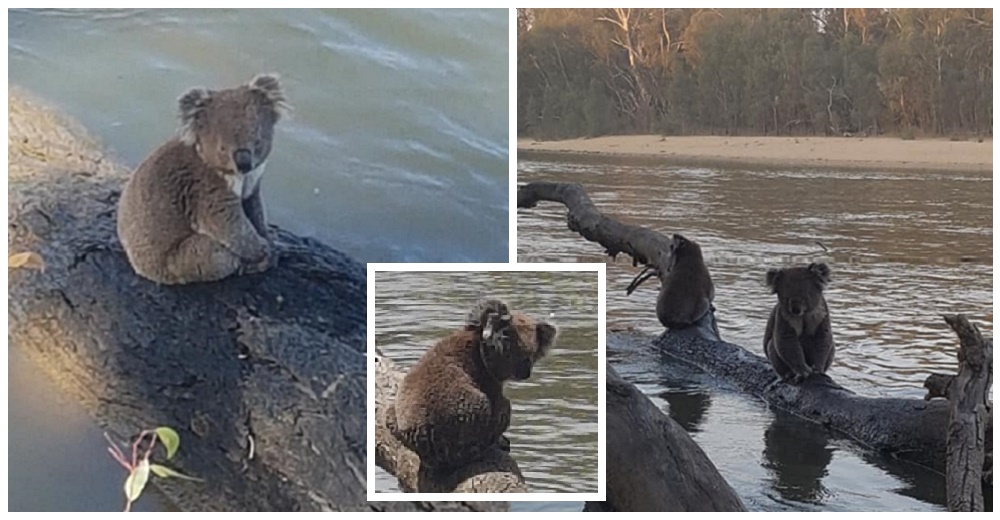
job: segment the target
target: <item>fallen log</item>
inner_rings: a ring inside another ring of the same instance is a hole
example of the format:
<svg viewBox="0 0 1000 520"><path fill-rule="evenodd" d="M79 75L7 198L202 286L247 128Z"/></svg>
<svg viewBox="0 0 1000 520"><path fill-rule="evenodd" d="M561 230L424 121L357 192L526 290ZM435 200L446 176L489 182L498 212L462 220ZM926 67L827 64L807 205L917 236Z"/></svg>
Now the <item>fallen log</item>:
<svg viewBox="0 0 1000 520"><path fill-rule="evenodd" d="M992 381L992 341L984 340L978 328L969 322L965 316L943 316L946 321L959 337L960 345L958 352L959 367L957 375L930 374L924 385L928 390L925 400L941 397L946 398L949 405L949 422L947 434L946 486L949 511L978 512L984 511L984 485L992 486L992 482L984 480L984 467L986 463L992 472L992 461L987 459L987 452L991 453L991 435L987 436L987 426L992 424L992 408L989 397Z"/></svg>
<svg viewBox="0 0 1000 520"><path fill-rule="evenodd" d="M667 255L660 254L669 250L672 238L644 227L622 223L601 213L592 202L583 187L577 183L534 182L519 187L517 195L518 208L534 208L540 200L562 203L568 208L567 223L569 229L578 233L589 241L598 243L605 248L605 253L614 258L623 252L632 258L633 266L644 265L663 273L669 270ZM707 338L718 338L714 307L710 305L709 312L689 329L687 333L696 332Z"/></svg>
<svg viewBox="0 0 1000 520"><path fill-rule="evenodd" d="M838 385L825 375L815 375L798 386L778 382L770 363L763 357L752 353L744 348L721 340L713 328L714 316L704 319L693 328L667 331L653 342L664 353L695 366L731 384L743 392L763 399L772 406L821 424L854 440L861 446L910 461L943 473L945 469L947 428L949 411L947 403L917 399L875 398L860 396ZM568 227L590 241L600 243L611 256L622 252L633 255L634 262L649 265L649 258L658 258L660 248L667 244L666 237L653 231L620 223L600 213L579 184L537 182L521 186L518 191L518 207L531 208L541 201L560 202L568 207ZM987 426L991 435L992 419Z"/></svg>
<svg viewBox="0 0 1000 520"><path fill-rule="evenodd" d="M376 415L375 448L376 464L396 477L402 490L406 492L437 493L527 493L528 489L516 463L509 453L497 446L486 456L446 475L429 473L422 471L419 457L416 453L404 446L390 433L386 425L385 410L394 400L400 383L407 372L381 353L377 351L375 372L376 382Z"/></svg>
<svg viewBox="0 0 1000 520"><path fill-rule="evenodd" d="M128 170L111 158L78 125L11 88L9 98L8 254L32 252L41 258L9 271L8 297L9 347L21 350L65 392L78 399L102 428L125 439L150 426L169 425L181 434L182 448L171 462L185 473L205 479L201 483L153 479L177 507L186 510L312 511L319 510L479 510L479 505L463 503L366 502L366 274L362 264L318 242L274 228L278 264L266 273L189 286L158 286L134 275L115 234L115 203Z"/></svg>
<svg viewBox="0 0 1000 520"><path fill-rule="evenodd" d="M745 511L744 506L738 496L721 475L707 456L683 428L663 412L637 388L623 379L609 364L606 381L607 411L607 502L587 502L585 511L677 512L700 511Z"/></svg>

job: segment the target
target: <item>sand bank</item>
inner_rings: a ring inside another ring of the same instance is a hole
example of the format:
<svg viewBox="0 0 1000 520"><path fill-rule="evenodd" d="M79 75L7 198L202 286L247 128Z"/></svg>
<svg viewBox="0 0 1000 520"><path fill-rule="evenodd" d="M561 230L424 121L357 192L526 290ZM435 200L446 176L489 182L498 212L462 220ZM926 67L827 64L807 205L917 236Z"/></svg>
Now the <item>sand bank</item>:
<svg viewBox="0 0 1000 520"><path fill-rule="evenodd" d="M530 139L517 139L518 152L538 152L589 155L661 157L669 162L686 163L724 163L768 167L808 167L910 171L955 171L978 172L992 171L992 140L976 141L950 141L946 139L922 139L905 141L897 137L857 138L829 137L744 137L698 136L662 137L657 135L614 136L556 141L537 141Z"/></svg>

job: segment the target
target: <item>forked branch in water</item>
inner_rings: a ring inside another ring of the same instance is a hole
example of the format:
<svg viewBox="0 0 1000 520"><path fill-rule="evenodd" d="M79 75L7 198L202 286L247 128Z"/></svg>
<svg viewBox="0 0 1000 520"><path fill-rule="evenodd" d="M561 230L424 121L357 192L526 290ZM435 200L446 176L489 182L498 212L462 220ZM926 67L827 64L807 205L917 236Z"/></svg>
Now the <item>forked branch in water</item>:
<svg viewBox="0 0 1000 520"><path fill-rule="evenodd" d="M935 397L947 398L950 406L947 440L946 478L948 507L950 511L984 511L983 487L985 482L984 473L991 473L992 446L986 430L992 419L992 406L989 395L992 384L992 341L984 339L978 328L962 315L947 315L943 318L959 337L960 345L957 353L959 366L957 375L931 374L924 383L929 392L925 398L929 400ZM988 460L990 466L984 467Z"/></svg>

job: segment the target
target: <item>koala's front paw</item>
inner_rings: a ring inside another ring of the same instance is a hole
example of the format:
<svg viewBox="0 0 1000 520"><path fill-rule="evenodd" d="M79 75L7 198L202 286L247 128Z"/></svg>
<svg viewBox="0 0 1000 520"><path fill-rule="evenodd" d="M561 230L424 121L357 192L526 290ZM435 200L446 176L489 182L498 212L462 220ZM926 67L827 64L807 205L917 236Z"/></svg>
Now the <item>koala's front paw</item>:
<svg viewBox="0 0 1000 520"><path fill-rule="evenodd" d="M796 373L793 375L790 381L793 384L797 385L802 383L812 375L812 371L810 367L806 367L805 371Z"/></svg>
<svg viewBox="0 0 1000 520"><path fill-rule="evenodd" d="M505 435L501 435L498 442L499 446L501 450L506 452L510 452L511 444L509 440Z"/></svg>
<svg viewBox="0 0 1000 520"><path fill-rule="evenodd" d="M268 270L272 265L273 253L269 243L261 237L258 244L260 246L254 251L258 253L254 258L243 258L243 273L248 274L259 273Z"/></svg>

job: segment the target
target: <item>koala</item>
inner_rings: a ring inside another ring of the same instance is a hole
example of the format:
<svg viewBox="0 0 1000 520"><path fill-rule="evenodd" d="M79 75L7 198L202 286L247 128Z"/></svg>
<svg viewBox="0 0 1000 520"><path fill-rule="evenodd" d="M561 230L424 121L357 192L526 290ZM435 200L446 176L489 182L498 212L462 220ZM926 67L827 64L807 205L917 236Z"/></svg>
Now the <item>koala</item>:
<svg viewBox="0 0 1000 520"><path fill-rule="evenodd" d="M178 135L166 142L145 159L126 183L118 205L117 232L130 263L137 274L160 284L171 285L220 280L234 274L262 272L270 266L271 246L260 190L260 180L271 150L275 123L290 109L276 74L257 75L247 84L225 90L191 89L179 98L180 129Z"/></svg>
<svg viewBox="0 0 1000 520"><path fill-rule="evenodd" d="M649 268L634 279L627 290L629 295L644 281L655 274L660 278L661 286L656 308L658 319L663 326L669 329L681 329L691 326L703 317L711 310L714 297L714 287L699 245L679 234L674 234L667 252L661 252L660 265L668 266L664 273L655 268Z"/></svg>
<svg viewBox="0 0 1000 520"><path fill-rule="evenodd" d="M554 342L558 332L556 326L543 322L539 322L521 313L511 313L506 304L498 300L486 300L479 303L469 314L463 329L455 332L433 345L403 379L394 402L386 411L387 427L395 438L419 455L422 470L440 471L457 468L479 458L496 445L509 449L509 443L503 435L510 423L511 403L503 394L504 383L510 380L521 381L529 378L533 367L547 352Z"/></svg>
<svg viewBox="0 0 1000 520"><path fill-rule="evenodd" d="M812 263L805 267L796 267L768 270L765 279L767 285L778 298L767 323L764 338L764 350L775 371L783 380L798 384L814 373L824 374L832 364L835 348L833 341L828 308L822 292L830 280L830 269L825 263Z"/></svg>

